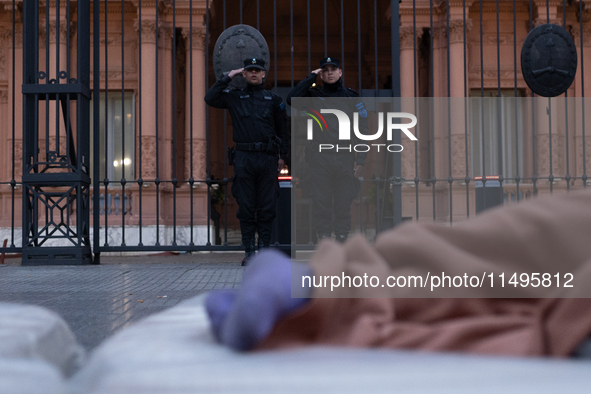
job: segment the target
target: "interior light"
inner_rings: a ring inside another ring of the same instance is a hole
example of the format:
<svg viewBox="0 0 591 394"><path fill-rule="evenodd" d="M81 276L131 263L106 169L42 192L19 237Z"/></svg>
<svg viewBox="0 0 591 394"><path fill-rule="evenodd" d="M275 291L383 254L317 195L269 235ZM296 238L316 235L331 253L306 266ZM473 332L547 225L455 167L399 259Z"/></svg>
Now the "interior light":
<svg viewBox="0 0 591 394"><path fill-rule="evenodd" d="M118 162L116 159L113 163L113 166L116 167L118 166Z"/></svg>
<svg viewBox="0 0 591 394"><path fill-rule="evenodd" d="M123 164L125 165L129 165L131 162L132 161L128 158L126 158L123 160Z"/></svg>

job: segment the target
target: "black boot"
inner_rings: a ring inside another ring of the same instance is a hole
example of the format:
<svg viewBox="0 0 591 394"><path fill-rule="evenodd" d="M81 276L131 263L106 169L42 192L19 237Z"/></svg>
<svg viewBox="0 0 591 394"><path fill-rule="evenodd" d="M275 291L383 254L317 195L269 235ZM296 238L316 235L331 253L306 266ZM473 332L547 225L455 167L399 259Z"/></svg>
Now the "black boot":
<svg viewBox="0 0 591 394"><path fill-rule="evenodd" d="M270 240L271 239L260 237L258 239L258 250L260 250L271 247L270 246Z"/></svg>
<svg viewBox="0 0 591 394"><path fill-rule="evenodd" d="M245 247L245 256L241 263L242 267L247 265L249 260L254 256L256 250L255 245L255 241L254 239L250 239L243 242Z"/></svg>

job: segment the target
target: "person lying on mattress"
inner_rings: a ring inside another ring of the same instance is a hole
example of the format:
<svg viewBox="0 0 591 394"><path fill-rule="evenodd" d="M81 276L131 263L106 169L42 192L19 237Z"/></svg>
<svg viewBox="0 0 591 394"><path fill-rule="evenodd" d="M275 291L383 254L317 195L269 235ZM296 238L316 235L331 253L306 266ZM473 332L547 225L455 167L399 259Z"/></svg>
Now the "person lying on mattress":
<svg viewBox="0 0 591 394"><path fill-rule="evenodd" d="M354 237L344 244L323 240L308 265L292 262L282 254L270 251L259 254L246 269L241 289L213 291L205 301L214 334L221 343L239 351L285 348L309 345L328 345L469 352L487 354L568 357L584 351L588 357L591 331L591 191L580 191L534 199L494 209L451 227L432 224L408 223L384 233L371 245L361 236ZM394 282L382 287L387 277L425 276L425 272L437 277L457 275L463 278L463 284L434 286L438 281L426 280L426 287L414 290ZM378 277L370 284L335 287L333 279L319 285L323 278L342 277ZM473 287L479 284L473 277L486 284L486 291ZM292 298L292 278L296 284ZM509 283L515 272L515 282Z"/></svg>

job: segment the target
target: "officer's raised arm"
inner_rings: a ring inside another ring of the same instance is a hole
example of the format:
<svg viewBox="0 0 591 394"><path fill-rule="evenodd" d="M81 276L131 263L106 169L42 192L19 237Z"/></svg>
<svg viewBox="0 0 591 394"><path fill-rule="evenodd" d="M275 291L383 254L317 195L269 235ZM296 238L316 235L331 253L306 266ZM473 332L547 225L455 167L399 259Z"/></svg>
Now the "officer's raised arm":
<svg viewBox="0 0 591 394"><path fill-rule="evenodd" d="M298 83L287 96L286 101L291 107L291 101L292 97L310 97L309 90L316 81L318 73L321 71L321 67L311 72L310 75Z"/></svg>
<svg viewBox="0 0 591 394"><path fill-rule="evenodd" d="M204 99L207 104L213 107L218 108L226 109L228 106L224 97L224 90L226 90L233 77L238 74L242 73L243 69L230 70L229 74L218 80L210 89L207 93Z"/></svg>

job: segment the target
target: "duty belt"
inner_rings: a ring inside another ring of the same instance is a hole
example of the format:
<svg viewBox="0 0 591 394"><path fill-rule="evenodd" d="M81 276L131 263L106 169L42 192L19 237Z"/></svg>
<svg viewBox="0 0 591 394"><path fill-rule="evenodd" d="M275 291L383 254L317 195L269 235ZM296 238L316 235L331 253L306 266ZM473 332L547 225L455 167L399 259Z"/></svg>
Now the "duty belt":
<svg viewBox="0 0 591 394"><path fill-rule="evenodd" d="M262 152L266 152L268 147L268 143L266 141L265 143L261 142L256 142L252 143L236 143L236 150L239 151L247 151Z"/></svg>

